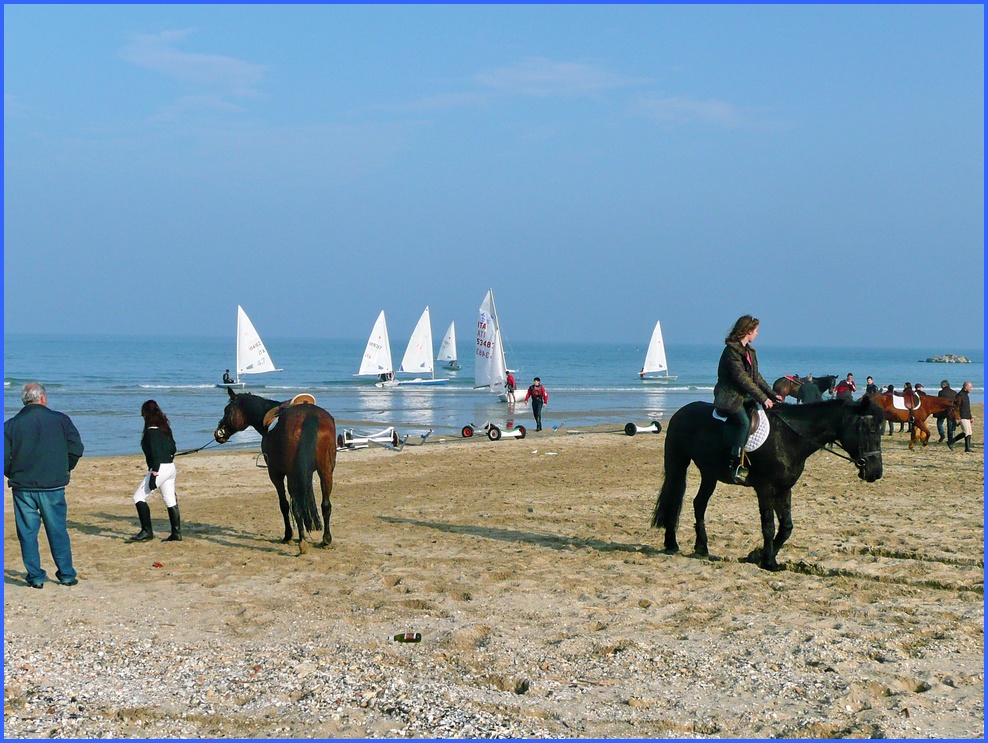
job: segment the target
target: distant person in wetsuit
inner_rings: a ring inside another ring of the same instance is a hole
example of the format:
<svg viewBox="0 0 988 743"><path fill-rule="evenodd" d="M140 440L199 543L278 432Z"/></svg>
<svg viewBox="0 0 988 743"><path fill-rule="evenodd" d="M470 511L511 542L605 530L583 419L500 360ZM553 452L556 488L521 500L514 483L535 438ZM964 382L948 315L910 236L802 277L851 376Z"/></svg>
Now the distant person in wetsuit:
<svg viewBox="0 0 988 743"><path fill-rule="evenodd" d="M223 375L223 384L231 384L236 381L230 376L230 371L228 368Z"/></svg>

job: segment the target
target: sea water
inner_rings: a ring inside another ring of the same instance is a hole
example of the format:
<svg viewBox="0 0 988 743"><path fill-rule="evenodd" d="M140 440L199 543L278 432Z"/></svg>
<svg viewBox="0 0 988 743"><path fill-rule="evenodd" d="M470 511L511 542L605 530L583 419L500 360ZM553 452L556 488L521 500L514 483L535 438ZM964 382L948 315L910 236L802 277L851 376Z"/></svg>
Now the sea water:
<svg viewBox="0 0 988 743"><path fill-rule="evenodd" d="M543 417L544 430L558 434L590 427L622 429L626 423L664 422L679 408L694 400L712 401L717 365L724 344L666 345L670 373L678 378L666 384L644 383L638 379L648 340L638 343L512 343L505 351L519 388L515 406L499 402L487 391L474 388L473 347L460 341L461 371L436 370L436 376L450 378L444 386L376 388L373 379L355 377L366 340L275 339L264 338L269 354L283 371L244 377L249 392L280 401L306 391L335 416L338 427L368 433L393 425L402 436L458 437L465 424L535 427L530 408L522 402L533 376L540 376L550 396ZM70 415L80 431L88 456L140 453L142 402L154 398L169 417L180 450L217 446L211 436L222 415L229 394L216 386L226 368L234 369L234 344L231 338L146 338L111 336L50 336L10 334L4 338L4 419L21 409L20 390L27 381L39 381L47 387L49 406ZM956 390L965 379L973 382L972 402L984 401L983 349L879 349L775 346L758 343L760 371L769 383L786 374L854 375L860 395L870 374L880 386L920 382L933 395L945 377ZM259 436L252 430L235 435L223 448L258 448ZM941 353L956 353L973 360L970 364L918 363L922 359Z"/></svg>

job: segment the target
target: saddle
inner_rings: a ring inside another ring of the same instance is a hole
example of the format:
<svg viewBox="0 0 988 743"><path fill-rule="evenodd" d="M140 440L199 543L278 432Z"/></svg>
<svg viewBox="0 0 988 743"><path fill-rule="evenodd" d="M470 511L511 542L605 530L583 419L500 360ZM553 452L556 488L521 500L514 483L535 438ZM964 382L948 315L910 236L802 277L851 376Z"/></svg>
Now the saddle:
<svg viewBox="0 0 988 743"><path fill-rule="evenodd" d="M273 408L266 413L263 420L263 424L265 428L269 428L275 420L286 410L290 407L301 404L310 404L314 405L316 401L313 395L306 393L300 393L292 398L291 400L280 403L277 407Z"/></svg>
<svg viewBox="0 0 988 743"><path fill-rule="evenodd" d="M899 394L893 393L892 398L893 407L900 410L914 411L921 407L922 403L920 396L914 393L913 398L915 404L911 407L907 405L907 402L905 397Z"/></svg>
<svg viewBox="0 0 988 743"><path fill-rule="evenodd" d="M759 448L766 440L770 431L770 421L765 411L752 401L747 401L745 405L751 421L747 439L744 448L744 452L751 452ZM715 408L711 416L717 420L726 422L727 417Z"/></svg>

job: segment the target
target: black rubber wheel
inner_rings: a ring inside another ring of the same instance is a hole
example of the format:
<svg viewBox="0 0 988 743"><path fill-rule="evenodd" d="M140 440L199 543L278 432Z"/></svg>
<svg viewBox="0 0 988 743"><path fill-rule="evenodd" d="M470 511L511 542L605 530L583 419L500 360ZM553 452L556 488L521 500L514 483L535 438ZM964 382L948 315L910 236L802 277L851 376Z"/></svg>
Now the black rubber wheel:
<svg viewBox="0 0 988 743"><path fill-rule="evenodd" d="M344 438L342 434L337 435L337 447L341 449L344 448Z"/></svg>
<svg viewBox="0 0 988 743"><path fill-rule="evenodd" d="M525 438L527 432L524 426L518 425L517 429L519 433L519 437L517 437L522 439Z"/></svg>
<svg viewBox="0 0 988 743"><path fill-rule="evenodd" d="M488 437L491 441L496 441L500 440L502 435L501 431L497 426L491 425L487 433Z"/></svg>
<svg viewBox="0 0 988 743"><path fill-rule="evenodd" d="M629 436L634 436L637 431L637 427L632 421L626 424L624 429L625 433Z"/></svg>
<svg viewBox="0 0 988 743"><path fill-rule="evenodd" d="M657 434L660 433L662 429L661 424L657 421L652 421L652 424L655 428L654 434L655 433Z"/></svg>
<svg viewBox="0 0 988 743"><path fill-rule="evenodd" d="M467 438L474 436L474 429L470 426L464 426L461 431L462 437Z"/></svg>

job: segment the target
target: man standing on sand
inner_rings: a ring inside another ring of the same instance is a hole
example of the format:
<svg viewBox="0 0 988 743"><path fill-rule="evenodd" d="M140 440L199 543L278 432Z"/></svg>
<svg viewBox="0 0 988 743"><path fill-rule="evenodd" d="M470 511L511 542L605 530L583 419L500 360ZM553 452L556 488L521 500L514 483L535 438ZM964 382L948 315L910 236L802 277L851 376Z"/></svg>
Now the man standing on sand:
<svg viewBox="0 0 988 743"><path fill-rule="evenodd" d="M856 392L856 387L852 373L848 373L845 379L838 383L835 389L835 395L836 399L845 400L853 400L853 393Z"/></svg>
<svg viewBox="0 0 988 743"><path fill-rule="evenodd" d="M971 445L973 428L972 423L972 414L969 393L973 388L973 384L969 381L965 381L962 386L961 391L957 393L956 399L960 400L960 407L959 414L962 433L948 440L948 445L952 450L954 444L964 438L965 444L965 453L972 453Z"/></svg>
<svg viewBox="0 0 988 743"><path fill-rule="evenodd" d="M866 387L865 394L868 395L879 394L880 391L878 387L875 383L873 377L869 376L866 379Z"/></svg>
<svg viewBox="0 0 988 743"><path fill-rule="evenodd" d="M943 442L945 438L952 439L954 435L956 424L947 417L947 412L933 413L937 423L937 427L939 436L938 443ZM952 389L948 380L944 379L940 384L941 389L938 394L938 398L948 399L952 401L956 398L957 392ZM944 421L946 421L946 435L944 428Z"/></svg>
<svg viewBox="0 0 988 743"><path fill-rule="evenodd" d="M541 385L541 381L539 377L535 377L532 385L528 388L525 399L525 403L531 398L533 413L536 423L536 431L542 431L542 410L548 401L548 396L545 387Z"/></svg>
<svg viewBox="0 0 988 743"><path fill-rule="evenodd" d="M47 579L47 573L41 566L38 544L38 534L43 521L52 557L57 565L56 578L61 585L72 586L79 582L73 565L66 520L67 510L64 490L70 479L70 472L81 458L84 448L78 431L69 417L48 408L45 387L39 383L32 382L25 385L22 392L23 409L4 424L4 474L12 491L16 530L27 575L26 582L33 588L42 589Z"/></svg>

